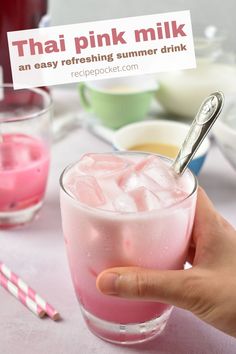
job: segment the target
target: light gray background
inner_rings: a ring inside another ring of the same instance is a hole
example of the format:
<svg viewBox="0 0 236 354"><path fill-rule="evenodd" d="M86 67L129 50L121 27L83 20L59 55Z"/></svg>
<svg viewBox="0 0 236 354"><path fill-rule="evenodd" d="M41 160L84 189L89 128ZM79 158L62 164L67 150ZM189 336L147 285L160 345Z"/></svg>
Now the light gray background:
<svg viewBox="0 0 236 354"><path fill-rule="evenodd" d="M52 16L52 25L57 25L68 24L91 21L124 17L158 13L171 11L190 10L192 19L193 31L196 34L205 24L216 25L221 31L226 30L229 37L227 47L233 46L233 48L236 52L236 41L235 37L236 29L236 22L234 19L236 12L236 0L83 0L49 0L49 10Z"/></svg>

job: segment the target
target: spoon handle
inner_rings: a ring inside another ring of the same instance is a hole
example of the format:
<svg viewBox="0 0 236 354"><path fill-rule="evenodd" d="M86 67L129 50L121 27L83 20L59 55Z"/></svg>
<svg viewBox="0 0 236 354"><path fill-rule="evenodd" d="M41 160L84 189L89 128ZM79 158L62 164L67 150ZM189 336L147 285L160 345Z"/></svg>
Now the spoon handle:
<svg viewBox="0 0 236 354"><path fill-rule="evenodd" d="M199 147L218 117L222 110L224 102L224 97L223 93L219 92L215 92L205 99L202 104L198 112L193 121L188 134L174 162L173 163L172 167L176 173L181 175L186 170L187 166L192 159Z"/></svg>

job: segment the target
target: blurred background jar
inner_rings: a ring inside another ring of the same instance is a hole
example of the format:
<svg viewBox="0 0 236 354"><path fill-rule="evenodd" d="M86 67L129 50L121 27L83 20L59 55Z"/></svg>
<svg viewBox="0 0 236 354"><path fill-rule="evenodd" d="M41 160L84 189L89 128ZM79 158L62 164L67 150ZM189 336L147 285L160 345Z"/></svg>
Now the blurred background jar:
<svg viewBox="0 0 236 354"><path fill-rule="evenodd" d="M12 31L36 28L40 26L46 26L49 17L45 17L47 12L47 0L0 0L0 44L1 48L0 57L0 82L8 83L12 83L12 79L10 63L8 48L7 37L7 32Z"/></svg>
<svg viewBox="0 0 236 354"><path fill-rule="evenodd" d="M193 23L194 41L197 66L195 69L175 71L157 74L157 78L161 88L157 92L156 98L167 113L179 117L186 118L191 118L196 114L201 103L206 96L217 90L223 91L226 97L226 105L230 103L233 98L236 97L236 74L235 55L227 49L227 37L226 33L220 31L214 26L201 27L204 29L197 34Z"/></svg>

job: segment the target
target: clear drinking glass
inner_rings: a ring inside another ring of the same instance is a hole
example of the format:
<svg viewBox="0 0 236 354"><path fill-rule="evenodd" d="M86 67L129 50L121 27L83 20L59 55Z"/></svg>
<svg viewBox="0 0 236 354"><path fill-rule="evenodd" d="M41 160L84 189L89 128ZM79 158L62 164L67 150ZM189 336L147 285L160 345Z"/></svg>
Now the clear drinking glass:
<svg viewBox="0 0 236 354"><path fill-rule="evenodd" d="M10 84L6 84L0 87L0 228L8 228L27 223L34 218L42 205L43 199L45 192L48 174L50 155L50 142L51 138L50 133L52 106L52 102L50 96L44 91L40 89L30 89L14 90Z"/></svg>
<svg viewBox="0 0 236 354"><path fill-rule="evenodd" d="M119 298L103 295L96 289L96 279L98 274L106 268L118 266L137 266L155 269L182 269L185 261L195 213L197 181L189 169L185 172L188 176L191 191L185 199L171 206L162 209L149 211L124 213L113 211L108 211L86 206L69 194L65 184L66 177L71 176L70 171L77 163L67 167L62 174L60 179L61 193L61 204L62 224L72 278L76 294L79 301L83 316L89 328L93 333L107 341L123 344L131 344L143 342L151 339L163 331L171 311L171 306L152 301L142 301ZM130 157L149 157L147 153L116 152L112 155ZM165 163L169 164L171 160L161 157Z"/></svg>

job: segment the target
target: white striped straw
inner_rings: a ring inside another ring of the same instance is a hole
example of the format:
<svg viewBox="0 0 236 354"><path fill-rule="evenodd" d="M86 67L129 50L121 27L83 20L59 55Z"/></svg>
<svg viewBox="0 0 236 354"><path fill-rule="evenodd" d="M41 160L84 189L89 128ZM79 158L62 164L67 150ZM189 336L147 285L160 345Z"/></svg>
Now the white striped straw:
<svg viewBox="0 0 236 354"><path fill-rule="evenodd" d="M0 262L0 272L5 275L8 279L20 289L32 300L41 308L42 308L49 317L55 321L59 320L60 318L60 314L55 310L53 306L52 306L48 303L41 297L30 287L17 275L8 268L4 263Z"/></svg>
<svg viewBox="0 0 236 354"><path fill-rule="evenodd" d="M36 315L41 318L44 317L45 313L45 311L31 299L21 290L9 280L1 273L0 274L0 285L2 286L10 293L16 298L30 310Z"/></svg>

